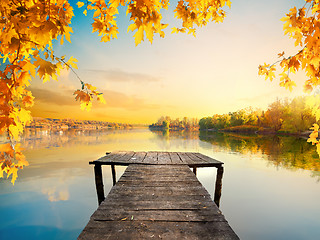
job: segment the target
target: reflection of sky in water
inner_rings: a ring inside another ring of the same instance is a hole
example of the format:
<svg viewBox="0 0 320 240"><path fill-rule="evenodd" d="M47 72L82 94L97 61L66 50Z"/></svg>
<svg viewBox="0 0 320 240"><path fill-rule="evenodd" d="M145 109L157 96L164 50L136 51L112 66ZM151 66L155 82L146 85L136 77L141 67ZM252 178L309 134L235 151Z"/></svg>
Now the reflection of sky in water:
<svg viewBox="0 0 320 240"><path fill-rule="evenodd" d="M125 150L148 151L156 150L171 151L194 151L202 153L217 159L225 163L221 204L222 211L232 227L242 239L316 239L320 234L320 222L318 218L320 211L319 201L320 195L318 177L310 177L313 172L300 169L287 169L275 164L271 161L267 161L268 157L260 152L254 153L250 152L246 153L232 152L226 148L204 141L199 141L198 133L164 133L160 132L154 133L144 129L128 130L93 132L85 132L73 131L51 133L47 132L27 133L22 139L25 154L31 165L21 171L14 187L10 184L10 180L0 179L0 210L1 214L0 239L75 239L88 221L90 216L97 207L97 202L94 182L93 167L87 163L104 155L106 151ZM198 169L198 177L209 192L213 195L216 172L215 168ZM104 182L106 193L110 190L112 182L110 168L106 165L103 169ZM118 179L126 167L116 167Z"/></svg>

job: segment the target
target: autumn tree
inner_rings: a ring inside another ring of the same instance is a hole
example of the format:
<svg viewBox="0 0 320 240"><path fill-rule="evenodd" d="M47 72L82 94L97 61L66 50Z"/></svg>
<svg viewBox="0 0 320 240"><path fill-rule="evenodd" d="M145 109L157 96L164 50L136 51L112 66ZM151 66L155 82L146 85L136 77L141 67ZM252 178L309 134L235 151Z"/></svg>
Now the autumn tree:
<svg viewBox="0 0 320 240"><path fill-rule="evenodd" d="M277 99L277 100L269 105L268 109L265 114L266 121L268 126L272 128L275 131L277 131L281 129L284 121L284 117L286 109L285 105L289 105L280 101L280 99Z"/></svg>
<svg viewBox="0 0 320 240"><path fill-rule="evenodd" d="M207 129L211 129L215 127L214 126L212 119L214 118L210 117L204 117L206 118L201 118L199 122L199 126L201 130Z"/></svg>
<svg viewBox="0 0 320 240"><path fill-rule="evenodd" d="M307 102L308 98L304 97L296 97L289 103L285 112L284 113L284 120L282 125L282 129L286 131L288 131L296 133L300 133L308 129L316 120L315 116L316 115L312 114L312 110L308 105L307 107Z"/></svg>

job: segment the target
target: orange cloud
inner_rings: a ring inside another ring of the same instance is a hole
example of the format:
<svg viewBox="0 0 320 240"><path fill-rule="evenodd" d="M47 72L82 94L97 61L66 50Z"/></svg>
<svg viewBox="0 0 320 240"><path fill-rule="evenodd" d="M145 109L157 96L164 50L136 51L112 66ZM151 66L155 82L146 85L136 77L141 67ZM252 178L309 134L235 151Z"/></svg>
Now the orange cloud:
<svg viewBox="0 0 320 240"><path fill-rule="evenodd" d="M72 91L63 91L55 90L57 91L52 91L48 89L34 88L30 88L30 89L32 93L35 98L36 104L38 101L40 102L48 104L63 105L73 106L78 105L74 98Z"/></svg>
<svg viewBox="0 0 320 240"><path fill-rule="evenodd" d="M106 106L103 104L95 105L95 108L109 108L107 107L115 108L119 108L132 111L136 111L146 109L155 109L160 108L160 105L148 103L145 99L130 95L119 92L107 90L102 91L107 102ZM74 98L73 91L68 89L64 90L62 89L54 91L48 89L32 88L29 90L31 90L35 98L36 103L59 105L60 107L65 106L74 106L79 109L79 103ZM49 105L46 111L50 109Z"/></svg>
<svg viewBox="0 0 320 240"><path fill-rule="evenodd" d="M114 91L106 90L107 91L103 91L105 99L106 99L108 108L109 107L118 108L122 108L127 110L134 111L145 109L156 109L161 107L159 106L161 105L148 103L145 99L139 98L135 96L126 95L126 94ZM105 106L101 105L99 106L103 107Z"/></svg>

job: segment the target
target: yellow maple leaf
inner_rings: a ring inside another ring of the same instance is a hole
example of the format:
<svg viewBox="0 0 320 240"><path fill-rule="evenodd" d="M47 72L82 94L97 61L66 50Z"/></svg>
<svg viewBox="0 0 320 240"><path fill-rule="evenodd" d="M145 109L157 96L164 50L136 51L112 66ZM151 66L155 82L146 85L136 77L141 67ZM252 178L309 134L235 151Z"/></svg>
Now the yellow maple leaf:
<svg viewBox="0 0 320 240"><path fill-rule="evenodd" d="M86 88L87 87L90 91L96 91L94 90L98 89L90 84L86 83L84 84Z"/></svg>
<svg viewBox="0 0 320 240"><path fill-rule="evenodd" d="M279 58L284 56L285 52L283 50L283 52L278 54L278 56Z"/></svg>
<svg viewBox="0 0 320 240"><path fill-rule="evenodd" d="M5 152L6 153L10 156L13 157L14 155L14 150L11 145L10 143L5 143L7 144L0 144L0 152L3 153Z"/></svg>
<svg viewBox="0 0 320 240"><path fill-rule="evenodd" d="M138 28L136 24L134 22L132 25L131 23L128 27L127 32L129 32L129 30L133 32L135 30Z"/></svg>
<svg viewBox="0 0 320 240"><path fill-rule="evenodd" d="M106 102L102 94L100 95L98 95L97 98L98 101L103 104L106 104Z"/></svg>
<svg viewBox="0 0 320 240"><path fill-rule="evenodd" d="M78 68L76 62L78 62L78 60L72 56L71 56L69 60L68 59L67 64L73 68L77 69Z"/></svg>
<svg viewBox="0 0 320 240"><path fill-rule="evenodd" d="M171 33L178 33L179 32L177 28L175 27L173 27Z"/></svg>
<svg viewBox="0 0 320 240"><path fill-rule="evenodd" d="M84 3L79 1L78 3L77 1L77 4L78 8L82 8L80 7L84 6Z"/></svg>
<svg viewBox="0 0 320 240"><path fill-rule="evenodd" d="M39 67L37 71L41 80L42 78L45 81L56 72L56 66L50 62L42 59L39 57L37 57L35 62L34 63L35 66L38 67Z"/></svg>
<svg viewBox="0 0 320 240"><path fill-rule="evenodd" d="M12 178L11 182L14 186L15 180L16 182L18 168L14 167L16 166L12 166L8 169L10 170L7 172L7 178L9 178L9 177L12 173Z"/></svg>
<svg viewBox="0 0 320 240"><path fill-rule="evenodd" d="M80 105L81 110L85 110L90 111L92 106L92 102L82 102Z"/></svg>
<svg viewBox="0 0 320 240"><path fill-rule="evenodd" d="M149 40L152 45L153 40L154 30L154 29L152 25L153 24L149 24L143 29L145 30L147 39Z"/></svg>
<svg viewBox="0 0 320 240"><path fill-rule="evenodd" d="M85 92L80 90L76 90L74 93L75 96L76 94L76 100L80 100L82 102L89 102L91 100L90 95Z"/></svg>
<svg viewBox="0 0 320 240"><path fill-rule="evenodd" d="M226 1L226 5L230 8L231 8L231 2L232 1L228 0Z"/></svg>
<svg viewBox="0 0 320 240"><path fill-rule="evenodd" d="M135 44L136 46L141 43L142 40L143 42L144 38L144 30L143 26L141 26L137 29L139 30L134 34L135 42Z"/></svg>
<svg viewBox="0 0 320 240"><path fill-rule="evenodd" d="M28 93L27 95L23 97L22 102L25 106L26 107L32 107L34 103L34 98L31 93L32 92L28 92Z"/></svg>

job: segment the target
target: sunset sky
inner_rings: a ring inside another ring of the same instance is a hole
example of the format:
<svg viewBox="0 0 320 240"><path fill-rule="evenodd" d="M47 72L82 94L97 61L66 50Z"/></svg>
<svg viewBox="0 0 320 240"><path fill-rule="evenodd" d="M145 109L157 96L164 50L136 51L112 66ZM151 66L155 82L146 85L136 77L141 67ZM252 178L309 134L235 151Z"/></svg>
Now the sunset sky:
<svg viewBox="0 0 320 240"><path fill-rule="evenodd" d="M302 94L302 83L306 80L303 72L291 77L297 82L297 86L292 93L280 87L277 80L271 82L258 75L258 66L264 62L271 63L277 61L277 54L283 51L288 55L297 52L298 48L294 48L293 41L284 35L282 28L283 24L280 20L293 6L301 7L305 1L281 0L239 0L232 2L231 9L226 8L227 16L222 24L211 23L197 31L197 36L182 34L171 34L171 27L180 26L178 21L173 19L173 10L177 3L172 1L168 11L163 13L163 23L169 23L164 40L156 37L151 45L147 40L136 47L132 33L127 33L128 19L125 15L125 9L121 10L118 19L119 33L118 38L107 43L101 43L99 37L91 30L92 16L85 17L75 4L78 1L73 1L75 13L72 23L74 33L71 37L72 44L66 42L62 47L56 42L55 47L57 56L73 56L78 59L78 68L77 73L84 82L90 83L98 88L104 94L107 104L93 103L93 109L89 112L80 110L79 102L75 101L73 92L81 86L75 75L71 72L63 71L58 82L52 81L44 84L38 79L34 79L30 88L37 100L32 110L34 117L70 118L130 123L153 123L161 116L169 115L173 118L188 116L199 118L238 110L250 106L254 108L265 108L278 97L291 97Z"/></svg>

